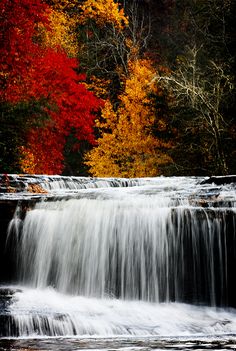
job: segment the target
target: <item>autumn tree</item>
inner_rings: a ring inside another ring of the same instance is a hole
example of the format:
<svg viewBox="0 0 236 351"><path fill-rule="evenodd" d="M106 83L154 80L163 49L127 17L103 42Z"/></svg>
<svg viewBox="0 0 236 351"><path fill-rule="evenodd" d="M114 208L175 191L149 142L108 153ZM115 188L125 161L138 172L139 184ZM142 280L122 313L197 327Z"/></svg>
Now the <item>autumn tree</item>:
<svg viewBox="0 0 236 351"><path fill-rule="evenodd" d="M129 75L124 83L124 91L120 96L120 104L116 111L109 100L106 102L102 112L101 120L97 121L97 127L99 128L101 135L97 141L98 145L89 153L87 163L90 167L90 171L94 176L113 177L138 177L155 176L159 174L159 166L171 162L171 158L166 154L166 150L171 147L170 143L162 141L153 135L153 128L164 124L161 116L157 116L153 101L154 95L157 99L162 93L154 82L155 71L149 60L137 59L128 63Z"/></svg>
<svg viewBox="0 0 236 351"><path fill-rule="evenodd" d="M48 116L44 108L46 106L45 101L34 101L33 100L26 102L22 102L15 104L0 102L0 173L15 173L22 172L20 165L20 158L21 151L18 146L24 145L26 140L27 136L29 130L38 126L42 126L43 121L47 120Z"/></svg>
<svg viewBox="0 0 236 351"><path fill-rule="evenodd" d="M124 8L119 9L119 4L113 0L96 0L98 1L90 0L86 0L81 6L81 10L82 12L80 20L81 24L86 23L90 20L94 21L98 26L102 27L106 24L110 24L116 28L116 29L121 30L128 24L128 20L124 13Z"/></svg>
<svg viewBox="0 0 236 351"><path fill-rule="evenodd" d="M67 54L68 56L73 57L77 57L78 48L78 44L76 38L76 32L77 20L75 16L71 17L68 13L53 8L49 8L47 12L50 29L41 24L38 30L38 39L40 36L41 44L42 46L49 47L53 48L55 50L59 50L63 49Z"/></svg>
<svg viewBox="0 0 236 351"><path fill-rule="evenodd" d="M166 154L166 150L171 146L169 142L161 139L156 132L161 127L166 128L163 116L157 113L156 102L162 93L156 89L156 84L151 82L155 74L155 70L152 66L151 60L142 58L147 44L150 31L150 22L144 20L145 17L140 9L137 1L133 1L122 8L117 2L109 0L110 1L85 1L81 7L81 40L84 44L81 60L90 77L90 88L106 101L101 117L97 119L96 127L99 131L98 146L88 153L86 164L90 167L90 173L97 176L124 176L128 177L154 175L160 174L160 166L171 162L171 158Z"/></svg>
<svg viewBox="0 0 236 351"><path fill-rule="evenodd" d="M144 51L150 31L150 26L145 24L143 19L144 13L140 16L138 4L136 0L130 2L129 6L122 8L120 4L114 0L96 1L89 0L84 2L80 9L81 10L79 31L80 47L79 55L82 67L86 70L88 76L91 80L92 86L96 89L101 85L104 94L105 85L110 98L114 101L116 98L123 80L123 75L128 75L128 60L134 59L135 53L139 56L139 52Z"/></svg>
<svg viewBox="0 0 236 351"><path fill-rule="evenodd" d="M25 91L29 91L29 87L26 81L22 79L23 75L26 79L27 74L32 72L28 68L32 66L33 62L39 55L39 51L36 45L32 41L30 31L40 23L44 23L47 27L47 18L44 12L46 7L38 1L36 5L41 10L36 12L34 7L30 7L30 2L25 2L24 5L9 1L2 1L0 5L1 17L1 38L0 59L1 89L0 93L1 113L1 131L0 135L1 155L0 167L2 172L11 171L19 171L19 146L24 142L28 130L36 123L43 118L45 118L45 112L43 106L46 106L44 99L39 98L40 104L37 103L33 97L29 94L27 99L18 97ZM28 11L28 16L24 19L25 11ZM28 55L28 51L31 51L31 55Z"/></svg>
<svg viewBox="0 0 236 351"><path fill-rule="evenodd" d="M93 142L93 125L94 117L93 112L99 108L99 101L88 91L83 83L85 76L77 73L78 63L76 59L68 57L64 49L49 40L42 40L42 27L45 32L52 30L50 26L51 20L50 16L51 12L50 8L39 0L30 1L26 0L16 1L4 0L1 4L1 13L5 16L1 17L4 39L1 51L1 75L4 84L1 93L1 103L16 106L23 103L36 102L43 102L40 116L38 110L27 115L31 123L26 122L23 126L30 126L26 131L26 143L17 146L21 153L20 165L22 170L32 173L61 173L63 169L63 152L67 137L73 132L76 138L75 148L79 148L79 141L88 140ZM41 115L47 114L47 119L42 120ZM5 121L9 114L5 114Z"/></svg>

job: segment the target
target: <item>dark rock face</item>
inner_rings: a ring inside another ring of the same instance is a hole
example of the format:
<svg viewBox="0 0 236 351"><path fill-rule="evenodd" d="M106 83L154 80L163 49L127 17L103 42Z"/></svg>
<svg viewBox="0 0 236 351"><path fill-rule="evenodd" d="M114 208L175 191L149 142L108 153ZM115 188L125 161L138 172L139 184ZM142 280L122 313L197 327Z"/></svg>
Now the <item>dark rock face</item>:
<svg viewBox="0 0 236 351"><path fill-rule="evenodd" d="M212 176L205 180L200 183L203 184L211 184L213 183L217 185L223 185L227 184L236 183L236 175L230 175L226 176Z"/></svg>
<svg viewBox="0 0 236 351"><path fill-rule="evenodd" d="M21 200L11 199L13 200L5 199L0 199L0 284L11 283L15 283L16 275L17 253L18 248L18 244L17 239L13 239L13 235L8 237L8 231L9 225L15 214L17 209L17 215L20 220L23 220L27 211L35 205L36 200L34 199Z"/></svg>
<svg viewBox="0 0 236 351"><path fill-rule="evenodd" d="M12 253L13 248L6 244L7 232L8 226L10 222L14 215L15 210L17 205L17 201L1 201L0 204L0 283L8 283L13 279L14 275L15 259Z"/></svg>

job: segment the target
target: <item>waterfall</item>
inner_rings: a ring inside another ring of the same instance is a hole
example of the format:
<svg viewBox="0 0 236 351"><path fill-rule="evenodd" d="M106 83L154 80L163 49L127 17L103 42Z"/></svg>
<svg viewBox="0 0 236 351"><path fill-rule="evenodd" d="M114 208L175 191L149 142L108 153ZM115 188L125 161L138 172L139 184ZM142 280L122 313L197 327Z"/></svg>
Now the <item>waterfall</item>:
<svg viewBox="0 0 236 351"><path fill-rule="evenodd" d="M201 184L202 178L165 178L141 179L128 186L118 180L114 181L113 186L80 188L69 198L44 198L27 211L23 219L19 219L19 210L9 226L9 240L15 236L17 248L17 285L26 292L17 292L10 308L9 328L11 331L12 317L17 325L17 335L30 335L37 330L38 335L82 335L86 334L119 335L131 334L154 335L168 330L168 318L162 316L181 310L183 327L177 328L178 320L173 321L172 330L168 333L182 333L182 329L204 333L207 328L201 318L203 314L208 322L215 326L213 320L220 319L218 332L231 332L235 322L231 314L226 316L223 307L231 305L230 298L232 283L232 262L235 262L235 190L231 185L221 186ZM188 312L197 318L195 326L193 321L189 322ZM215 306L222 306L218 314L210 309ZM138 325L139 315L143 326ZM32 311L26 317L25 310ZM204 309L196 307L204 305ZM58 189L63 190L61 184ZM63 303L63 296L67 296Z"/></svg>
<svg viewBox="0 0 236 351"><path fill-rule="evenodd" d="M177 186L163 180L150 185L116 189L112 188L94 189L80 191L77 198L57 201L43 201L36 204L33 210L28 211L23 222L18 251L19 281L32 287L41 288L52 286L62 293L76 294L103 298L112 296L124 299L136 299L155 302L174 301L208 302L212 305L226 303L227 293L227 210L223 207L201 207L193 201L193 196L183 191L181 181Z"/></svg>
<svg viewBox="0 0 236 351"><path fill-rule="evenodd" d="M206 289L204 298L215 305L216 283L225 290L227 277L224 238L225 212L202 209L190 209L184 206L173 208L159 198L154 196L137 198L119 199L73 199L65 201L38 203L34 210L28 212L24 220L21 238L19 244L19 280L33 287L42 288L52 286L64 293L98 297L115 296L124 299L138 299L150 301L173 301L184 300L185 287L191 279L191 288L195 294L194 298L202 298L199 290ZM217 273L220 281L216 282L216 268L220 269Z"/></svg>

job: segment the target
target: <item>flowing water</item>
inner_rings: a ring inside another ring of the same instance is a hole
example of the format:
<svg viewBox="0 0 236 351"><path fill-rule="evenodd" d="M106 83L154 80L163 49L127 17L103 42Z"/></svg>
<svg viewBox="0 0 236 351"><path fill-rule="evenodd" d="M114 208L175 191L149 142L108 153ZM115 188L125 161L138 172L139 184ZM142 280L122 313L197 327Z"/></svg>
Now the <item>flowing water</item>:
<svg viewBox="0 0 236 351"><path fill-rule="evenodd" d="M19 206L9 226L7 245L14 245L16 249L16 279L12 284L1 288L0 311L0 350L77 350L82 349L117 350L175 350L236 349L236 297L234 266L236 262L235 230L236 224L236 193L234 184L221 185L204 184L204 178L165 178L129 179L54 178L40 177L39 181L41 186L48 191L22 217ZM23 192L11 195L23 200L27 195Z"/></svg>

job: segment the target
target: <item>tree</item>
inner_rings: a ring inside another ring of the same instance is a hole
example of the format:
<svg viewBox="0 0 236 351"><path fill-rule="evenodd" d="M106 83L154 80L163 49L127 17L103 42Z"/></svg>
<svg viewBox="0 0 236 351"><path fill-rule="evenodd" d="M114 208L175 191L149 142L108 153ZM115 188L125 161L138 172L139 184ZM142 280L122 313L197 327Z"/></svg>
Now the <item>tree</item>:
<svg viewBox="0 0 236 351"><path fill-rule="evenodd" d="M168 31L169 40L172 44L168 49L177 60L171 62L172 66L172 73L164 76L158 76L157 81L165 83L167 88L171 90L175 98L173 106L177 123L180 127L179 131L180 135L179 145L173 158L178 162L183 171L193 171L198 174L213 173L224 174L228 173L231 161L229 156L233 151L231 146L233 141L233 129L234 101L235 90L233 82L233 74L232 29L230 23L230 19L232 15L232 1L211 1L205 2L198 0L194 2L186 0L182 2L176 1L175 15L171 22L175 28ZM189 150L184 159L180 159L183 148Z"/></svg>
<svg viewBox="0 0 236 351"><path fill-rule="evenodd" d="M72 131L76 137L78 147L80 140L94 141L93 133L94 113L99 108L100 102L92 93L88 91L83 83L85 75L76 73L79 64L76 59L68 57L63 49L58 47L47 47L42 39L41 31L43 26L46 31L50 30L50 23L48 15L51 10L39 0L30 1L26 0L18 1L4 0L1 4L3 32L6 39L1 50L1 75L4 81L4 86L1 92L1 102L15 105L32 101L46 101L42 112L49 117L41 124L37 124L27 131L26 144L18 146L22 153L20 162L22 169L27 169L31 173L61 173L63 169L63 151L67 137ZM31 163L31 170L28 166L28 156L35 161ZM39 115L33 114L29 117L34 121Z"/></svg>
<svg viewBox="0 0 236 351"><path fill-rule="evenodd" d="M91 20L95 22L99 27L103 27L107 24L110 24L116 28L116 29L121 30L128 24L128 20L124 13L124 8L119 9L119 4L112 0L96 0L98 1L90 0L86 0L80 7L82 12L80 20L80 24L84 24Z"/></svg>
<svg viewBox="0 0 236 351"><path fill-rule="evenodd" d="M153 135L153 128L163 124L162 118L156 115L153 100L163 93L158 88L153 79L155 75L155 71L149 60L140 59L138 60L130 61L128 65L129 69L129 75L124 83L124 91L120 96L120 103L117 111L108 100L102 110L101 121L97 121L97 126L100 130L101 136L97 141L98 145L88 155L87 165L90 166L90 171L94 176L123 177L136 177L155 176L159 173L158 166L171 162L171 158L166 154L165 150L171 147L171 143L159 139Z"/></svg>
<svg viewBox="0 0 236 351"><path fill-rule="evenodd" d="M223 114L222 106L225 102L227 98L233 91L233 85L232 76L228 75L226 65L217 63L213 61L209 61L207 67L203 70L199 64L198 59L198 54L200 49L192 48L184 58L182 58L178 68L169 76L161 76L156 79L160 82L163 81L173 93L175 97L175 106L181 106L191 113L192 119L185 121L185 131L189 128L193 131L198 126L197 132L202 136L199 142L198 148L202 148L201 153L205 153L205 157L209 157L217 172L224 174L228 172L223 143L224 136L228 126ZM206 69L209 69L208 74L206 77ZM195 138L191 138L192 142Z"/></svg>
<svg viewBox="0 0 236 351"><path fill-rule="evenodd" d="M48 116L44 109L46 106L46 102L41 100L42 101L33 101L23 102L16 104L0 103L0 167L0 173L16 173L23 172L20 163L20 158L21 150L19 150L19 146L24 144L29 130L38 126L42 125L43 121L47 120Z"/></svg>
<svg viewBox="0 0 236 351"><path fill-rule="evenodd" d="M96 2L91 0L84 3L81 7L81 18L79 22L81 23L79 34L81 44L80 57L81 63L89 73L89 76L94 75L97 77L119 80L122 78L122 74L128 74L128 61L134 58L135 52L139 57L139 53L144 51L147 47L147 43L149 38L151 25L149 21L145 23L145 14L140 9L137 0L133 0L124 8L119 8L118 3L112 0L100 1Z"/></svg>
<svg viewBox="0 0 236 351"><path fill-rule="evenodd" d="M42 24L38 30L38 37L40 37L41 45L44 45L46 47L50 47L57 51L62 49L66 52L69 57L76 57L78 52L78 45L76 37L76 31L77 21L76 16L72 16L65 12L52 8L48 10L48 18L50 29L49 29Z"/></svg>

